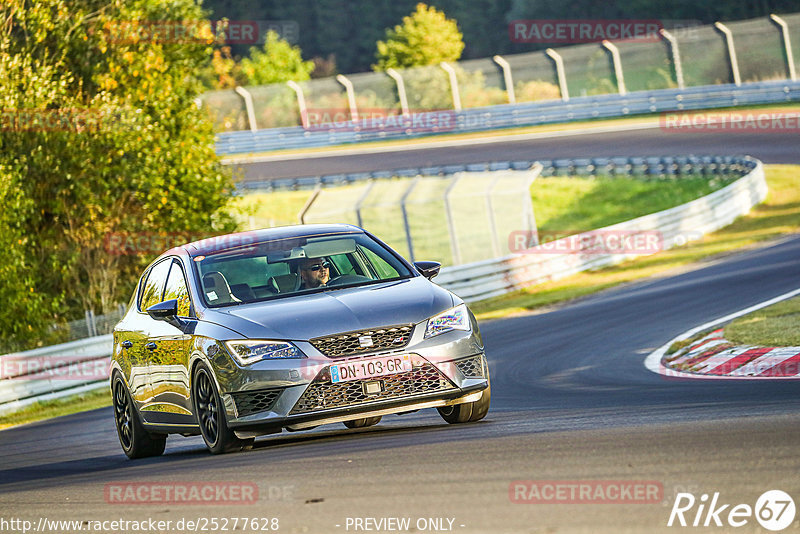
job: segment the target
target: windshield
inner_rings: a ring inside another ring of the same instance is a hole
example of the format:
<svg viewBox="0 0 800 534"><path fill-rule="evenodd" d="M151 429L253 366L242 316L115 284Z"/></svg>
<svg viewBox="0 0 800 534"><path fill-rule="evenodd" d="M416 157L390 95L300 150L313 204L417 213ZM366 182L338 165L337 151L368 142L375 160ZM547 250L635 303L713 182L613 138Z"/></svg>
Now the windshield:
<svg viewBox="0 0 800 534"><path fill-rule="evenodd" d="M341 234L333 236L312 236L255 243L248 246L194 258L203 298L208 306L214 307L259 301L356 286L411 277L412 273L400 259L382 244L364 234Z"/></svg>

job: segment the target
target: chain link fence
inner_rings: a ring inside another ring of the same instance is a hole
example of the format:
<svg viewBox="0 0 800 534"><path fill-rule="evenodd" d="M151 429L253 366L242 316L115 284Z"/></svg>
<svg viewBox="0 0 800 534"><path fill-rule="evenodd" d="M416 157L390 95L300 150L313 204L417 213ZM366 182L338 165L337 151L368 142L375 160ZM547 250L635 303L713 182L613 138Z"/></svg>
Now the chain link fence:
<svg viewBox="0 0 800 534"><path fill-rule="evenodd" d="M737 83L735 71L740 73L739 81L746 83L791 78L789 60L800 70L800 13L775 19L765 18L728 23L721 28L713 25L684 27L674 30L675 47L664 37L640 40L633 39L614 42L618 51L623 80L618 80L611 49L601 43L573 45L542 51L376 73L363 73L305 81L295 85L279 84L205 93L201 98L201 105L209 114L218 132L226 132L302 126L309 130L333 124L355 127L356 119L367 116L411 114L437 110L459 110L504 104L565 99L572 97L614 94L623 90L637 91ZM730 29L734 51L732 55L723 29ZM247 98L252 98L253 121L248 119ZM788 25L788 47L779 21ZM563 63L563 71L559 73L557 55Z"/></svg>

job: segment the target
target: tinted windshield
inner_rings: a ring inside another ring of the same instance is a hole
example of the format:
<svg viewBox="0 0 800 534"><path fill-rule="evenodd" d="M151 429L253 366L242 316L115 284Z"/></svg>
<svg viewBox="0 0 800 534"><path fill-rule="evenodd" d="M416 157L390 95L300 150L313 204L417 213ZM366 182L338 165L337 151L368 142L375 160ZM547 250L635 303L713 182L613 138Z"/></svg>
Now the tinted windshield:
<svg viewBox="0 0 800 534"><path fill-rule="evenodd" d="M212 307L244 303L381 282L411 277L412 273L400 260L383 245L364 234L344 234L342 235L296 238L256 243L235 250L200 256L194 259L204 300Z"/></svg>

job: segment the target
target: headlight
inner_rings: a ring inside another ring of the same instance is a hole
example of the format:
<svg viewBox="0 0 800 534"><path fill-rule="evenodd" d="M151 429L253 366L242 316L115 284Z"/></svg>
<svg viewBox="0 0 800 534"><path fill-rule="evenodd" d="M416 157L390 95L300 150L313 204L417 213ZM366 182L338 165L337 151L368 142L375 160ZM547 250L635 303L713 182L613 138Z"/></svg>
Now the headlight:
<svg viewBox="0 0 800 534"><path fill-rule="evenodd" d="M248 365L260 360L303 358L307 357L300 350L291 343L283 341L261 340L239 340L235 341L227 341L226 345L229 351L239 364L244 365Z"/></svg>
<svg viewBox="0 0 800 534"><path fill-rule="evenodd" d="M457 306L428 319L426 330L424 337L428 338L453 330L469 331L471 327L470 322L469 315L466 304L462 304Z"/></svg>

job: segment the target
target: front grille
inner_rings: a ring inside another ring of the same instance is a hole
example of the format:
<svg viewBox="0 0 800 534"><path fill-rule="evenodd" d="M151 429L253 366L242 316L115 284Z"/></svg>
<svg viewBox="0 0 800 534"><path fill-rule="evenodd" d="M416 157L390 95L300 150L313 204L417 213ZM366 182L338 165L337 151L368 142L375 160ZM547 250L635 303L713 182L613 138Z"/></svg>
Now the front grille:
<svg viewBox="0 0 800 534"><path fill-rule="evenodd" d="M483 363L483 356L478 355L455 361L456 366L466 378L485 378Z"/></svg>
<svg viewBox="0 0 800 534"><path fill-rule="evenodd" d="M231 393L239 417L243 417L271 409L277 399L283 390L281 389L268 389L262 390Z"/></svg>
<svg viewBox="0 0 800 534"><path fill-rule="evenodd" d="M334 358L402 348L408 344L414 325L399 325L344 333L323 337L311 339L310 343L326 356Z"/></svg>
<svg viewBox="0 0 800 534"><path fill-rule="evenodd" d="M454 389L452 383L430 363L425 363L421 367L415 368L411 371L380 377L332 383L326 368L306 390L290 413L291 415L319 410L354 406L364 403L394 399L429 393ZM372 394L366 394L364 390L364 382L382 381L382 391Z"/></svg>

